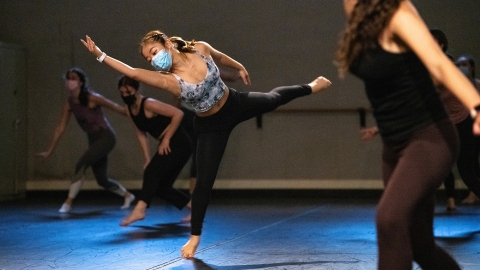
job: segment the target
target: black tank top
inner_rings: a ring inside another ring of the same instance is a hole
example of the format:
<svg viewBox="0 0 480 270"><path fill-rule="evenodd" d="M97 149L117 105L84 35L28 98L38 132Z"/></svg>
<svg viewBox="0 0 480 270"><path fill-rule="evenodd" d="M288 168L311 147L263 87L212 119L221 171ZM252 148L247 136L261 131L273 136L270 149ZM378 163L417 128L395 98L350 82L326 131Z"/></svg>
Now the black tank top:
<svg viewBox="0 0 480 270"><path fill-rule="evenodd" d="M141 102L138 114L134 115L131 110L130 106L128 106L131 118L138 129L144 132L148 133L153 137L158 139L161 134L170 123L171 122L171 118L161 115L157 115L151 118L147 118L144 111L144 103L147 98L148 97L144 97ZM171 137L173 138L175 135Z"/></svg>
<svg viewBox="0 0 480 270"><path fill-rule="evenodd" d="M387 52L377 45L376 48L366 50L352 63L350 71L364 81L366 93L373 109L373 113L380 133L385 140L396 141L408 138L411 133L421 128L444 119L448 118L447 114L438 93L435 88L428 71L418 57L412 52L399 53L399 54Z"/></svg>

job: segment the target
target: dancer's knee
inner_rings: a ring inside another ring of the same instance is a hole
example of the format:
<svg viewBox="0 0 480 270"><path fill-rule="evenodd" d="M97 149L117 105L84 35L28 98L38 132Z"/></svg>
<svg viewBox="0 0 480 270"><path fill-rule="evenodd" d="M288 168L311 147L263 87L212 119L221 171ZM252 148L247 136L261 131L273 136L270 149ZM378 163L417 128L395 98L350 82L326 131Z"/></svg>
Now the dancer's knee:
<svg viewBox="0 0 480 270"><path fill-rule="evenodd" d="M378 210L376 217L376 224L377 232L379 239L390 239L400 231L404 230L408 230L407 225L404 218L394 214L391 214L392 211L386 211Z"/></svg>
<svg viewBox="0 0 480 270"><path fill-rule="evenodd" d="M111 182L109 181L108 177L101 176L103 177L98 177L96 176L95 178L98 185L106 189L111 188L109 187L116 186Z"/></svg>

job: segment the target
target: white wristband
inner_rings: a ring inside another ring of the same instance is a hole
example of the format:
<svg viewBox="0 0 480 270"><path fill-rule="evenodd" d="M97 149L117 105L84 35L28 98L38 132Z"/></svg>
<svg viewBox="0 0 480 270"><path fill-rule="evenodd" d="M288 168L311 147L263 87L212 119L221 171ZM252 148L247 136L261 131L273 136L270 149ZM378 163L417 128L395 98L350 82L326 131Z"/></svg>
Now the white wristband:
<svg viewBox="0 0 480 270"><path fill-rule="evenodd" d="M475 109L473 109L470 111L470 115L472 119L475 119L478 113Z"/></svg>
<svg viewBox="0 0 480 270"><path fill-rule="evenodd" d="M470 110L470 116L474 119L475 119L480 111L480 105L475 106L473 109Z"/></svg>
<svg viewBox="0 0 480 270"><path fill-rule="evenodd" d="M107 56L105 52L102 52L102 55L100 57L96 58L98 62L99 61L101 64L103 62L106 56Z"/></svg>

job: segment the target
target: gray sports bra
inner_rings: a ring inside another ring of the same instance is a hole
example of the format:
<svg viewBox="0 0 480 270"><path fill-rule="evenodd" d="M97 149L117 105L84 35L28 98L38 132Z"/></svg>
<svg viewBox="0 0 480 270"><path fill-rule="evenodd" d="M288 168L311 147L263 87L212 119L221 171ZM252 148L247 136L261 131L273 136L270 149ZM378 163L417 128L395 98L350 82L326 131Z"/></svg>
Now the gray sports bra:
<svg viewBox="0 0 480 270"><path fill-rule="evenodd" d="M227 87L220 77L220 72L211 57L207 57L197 52L207 64L207 73L205 79L198 84L194 84L186 82L177 75L172 73L179 83L181 90L180 98L196 112L203 112L207 111L217 103L223 96Z"/></svg>

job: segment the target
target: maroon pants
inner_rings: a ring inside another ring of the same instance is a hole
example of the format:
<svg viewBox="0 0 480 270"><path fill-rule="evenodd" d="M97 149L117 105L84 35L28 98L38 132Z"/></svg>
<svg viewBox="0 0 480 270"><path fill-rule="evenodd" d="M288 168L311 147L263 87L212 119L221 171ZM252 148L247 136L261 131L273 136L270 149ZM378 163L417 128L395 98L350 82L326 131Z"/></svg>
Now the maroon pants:
<svg viewBox="0 0 480 270"><path fill-rule="evenodd" d="M379 269L412 269L412 261L416 262L424 269L461 269L454 259L435 243L433 234L434 194L452 168L459 148L457 134L454 126L448 119L438 123L430 125L415 132L408 139L398 142L384 142L383 155L383 168L384 191L379 203L376 216L377 237L379 250Z"/></svg>

